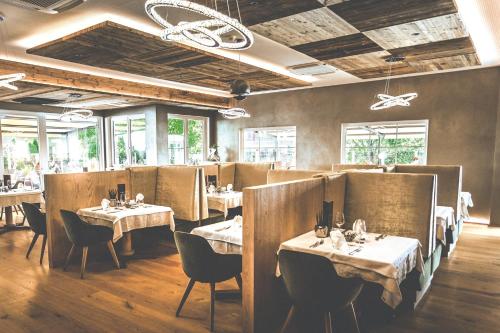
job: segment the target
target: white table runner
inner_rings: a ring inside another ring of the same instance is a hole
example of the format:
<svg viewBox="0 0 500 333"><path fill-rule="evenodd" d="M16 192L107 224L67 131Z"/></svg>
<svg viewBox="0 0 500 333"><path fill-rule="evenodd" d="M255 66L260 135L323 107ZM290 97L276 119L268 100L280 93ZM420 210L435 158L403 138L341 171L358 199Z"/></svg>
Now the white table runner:
<svg viewBox="0 0 500 333"><path fill-rule="evenodd" d="M208 208L219 211L224 213L224 217L228 215L228 209L237 207L242 206L243 202L243 193L236 191L228 191L230 192L215 193L211 193L207 194Z"/></svg>
<svg viewBox="0 0 500 333"><path fill-rule="evenodd" d="M446 244L446 231L448 228L452 230L456 227L456 221L453 207L441 206L436 206L435 212L436 214L436 237L444 244Z"/></svg>
<svg viewBox="0 0 500 333"><path fill-rule="evenodd" d="M415 267L420 273L424 270L420 242L416 239L392 236L376 241L377 234L368 234L366 243L361 245L362 250L351 255L347 252L334 249L330 238L326 238L323 244L314 248L309 247L319 240L312 231L280 244L279 250L289 250L319 255L327 258L331 261L339 277L348 278L359 277L366 281L373 282L381 285L384 289L381 298L385 303L394 308L403 301L399 285ZM350 252L356 247L350 246ZM276 274L280 275L278 266Z"/></svg>
<svg viewBox="0 0 500 333"><path fill-rule="evenodd" d="M221 222L193 229L191 233L202 237L206 239L216 253L225 254L242 254L242 227L232 220Z"/></svg>
<svg viewBox="0 0 500 333"><path fill-rule="evenodd" d="M112 228L114 232L113 242L117 241L122 237L124 233L132 230L167 225L174 226L174 212L170 207L166 207L153 205L147 205L133 209L119 208L110 208L105 211L100 207L85 208L78 210L77 214L86 222L95 225L102 225Z"/></svg>

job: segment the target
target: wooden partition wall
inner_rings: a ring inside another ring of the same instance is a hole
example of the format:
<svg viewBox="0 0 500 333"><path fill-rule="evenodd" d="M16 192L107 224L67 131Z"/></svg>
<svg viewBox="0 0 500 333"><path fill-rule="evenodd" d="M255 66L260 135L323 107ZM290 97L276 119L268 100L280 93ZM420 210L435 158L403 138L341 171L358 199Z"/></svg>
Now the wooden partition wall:
<svg viewBox="0 0 500 333"><path fill-rule="evenodd" d="M247 333L260 332L272 332L277 330L284 319L288 310L287 297L282 285L275 275L277 260L277 252L281 243L313 229L316 222L316 214L321 211L325 193L323 177L306 180L244 188L244 196L243 213L245 217L243 228L243 331Z"/></svg>
<svg viewBox="0 0 500 333"><path fill-rule="evenodd" d="M64 263L65 258L71 246L64 229L63 222L60 213L61 209L73 211L86 207L99 206L102 199L108 196L108 190L112 188L116 188L119 183L126 184L127 192L130 190L128 173L125 169L121 171L97 172L65 174L57 174L45 175L44 181L46 194L46 205L47 223L49 264L52 269Z"/></svg>

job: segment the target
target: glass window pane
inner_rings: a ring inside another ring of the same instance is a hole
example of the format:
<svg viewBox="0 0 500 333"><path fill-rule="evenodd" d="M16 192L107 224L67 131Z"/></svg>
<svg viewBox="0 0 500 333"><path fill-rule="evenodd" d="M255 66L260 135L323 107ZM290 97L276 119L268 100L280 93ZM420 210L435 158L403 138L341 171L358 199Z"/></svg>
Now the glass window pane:
<svg viewBox="0 0 500 333"><path fill-rule="evenodd" d="M57 116L49 115L47 118L48 158L49 168L50 172L82 172L85 167L89 171L98 171L100 168L99 157L100 159L100 148L98 130L97 118L92 118L88 120L82 121L64 122L59 120Z"/></svg>
<svg viewBox="0 0 500 333"><path fill-rule="evenodd" d="M191 163L196 162L200 162L204 160L204 137L205 139L204 130L204 121L200 120L188 119L188 148L189 160Z"/></svg>
<svg viewBox="0 0 500 333"><path fill-rule="evenodd" d="M130 120L131 124L131 134L132 164L137 165L146 165L146 124L144 115L139 116L141 117L134 118Z"/></svg>
<svg viewBox="0 0 500 333"><path fill-rule="evenodd" d="M113 143L114 161L114 165L118 166L121 165L128 165L128 155L127 153L129 145L128 138L128 120L125 118L122 119L118 118L112 121L113 131Z"/></svg>
<svg viewBox="0 0 500 333"><path fill-rule="evenodd" d="M11 179L13 184L17 181L22 180L26 177L32 179L34 184L40 184L39 141L38 140L38 122L37 118L24 116L4 116L0 121L2 133L2 144L4 164L4 174L11 174Z"/></svg>
<svg viewBox="0 0 500 333"><path fill-rule="evenodd" d="M275 162L276 168L291 169L296 168L296 127L287 127L285 128L273 128L251 129L245 129L243 133L243 158L245 162Z"/></svg>
<svg viewBox="0 0 500 333"><path fill-rule="evenodd" d="M168 145L170 164L185 164L185 154L184 150L185 146L184 133L184 119L174 118L172 117L168 119Z"/></svg>
<svg viewBox="0 0 500 333"><path fill-rule="evenodd" d="M394 164L409 164L413 163L421 164L425 164L427 127L426 123L417 121L414 123L382 123L351 125L344 130L344 154L343 159L345 163L362 164L368 163L373 164L389 165Z"/></svg>

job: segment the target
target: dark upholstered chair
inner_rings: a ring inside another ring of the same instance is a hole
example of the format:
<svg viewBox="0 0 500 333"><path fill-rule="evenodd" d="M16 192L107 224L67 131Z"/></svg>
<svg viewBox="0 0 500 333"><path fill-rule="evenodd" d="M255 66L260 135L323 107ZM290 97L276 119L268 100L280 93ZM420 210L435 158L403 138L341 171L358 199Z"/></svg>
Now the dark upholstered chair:
<svg viewBox="0 0 500 333"><path fill-rule="evenodd" d="M288 317L282 330L285 333L295 312L303 310L312 311L316 313L324 313L325 317L325 327L327 332L331 332L331 318L342 313L348 313L352 316L353 330L359 332L359 329L354 311L353 302L359 294L363 286L361 279L345 279L338 276L330 260L321 256L299 252L282 250L279 254L279 265L283 278L286 289L292 301L292 307L289 312Z"/></svg>
<svg viewBox="0 0 500 333"><path fill-rule="evenodd" d="M73 244L69 252L64 267L65 271L70 261L75 248L75 247L79 247L83 248L83 253L81 265L81 277L83 280L86 264L88 251L88 247L101 243L106 242L115 264L119 270L120 266L112 241L113 237L113 229L103 226L91 225L81 220L77 214L71 211L61 210L61 215L63 219L66 232L68 237Z"/></svg>
<svg viewBox="0 0 500 333"><path fill-rule="evenodd" d="M184 272L190 279L188 285L177 310L176 316L179 316L183 306L196 282L209 283L211 288L211 331L214 331L215 301L215 284L224 281L235 278L241 291L241 285L242 259L241 255L224 255L215 253L206 239L197 235L177 231L174 234L176 245L180 255Z"/></svg>
<svg viewBox="0 0 500 333"><path fill-rule="evenodd" d="M42 264L46 245L47 238L46 225L46 215L40 211L39 207L33 204L24 202L23 201L22 205L24 212L30 226L31 230L35 233L25 258L28 258L39 236L42 235L43 237L42 247L40 257L40 264Z"/></svg>

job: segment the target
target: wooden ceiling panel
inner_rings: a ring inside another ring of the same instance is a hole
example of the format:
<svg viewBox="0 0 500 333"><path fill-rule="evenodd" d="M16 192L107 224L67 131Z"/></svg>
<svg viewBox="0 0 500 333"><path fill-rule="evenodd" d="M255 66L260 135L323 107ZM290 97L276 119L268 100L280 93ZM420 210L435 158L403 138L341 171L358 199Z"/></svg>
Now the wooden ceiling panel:
<svg viewBox="0 0 500 333"><path fill-rule="evenodd" d="M352 56L334 59L326 62L329 64L339 69L350 73L351 72L357 70L368 68L382 67L387 65L385 59L390 56L390 53L386 51L379 51L375 52Z"/></svg>
<svg viewBox="0 0 500 333"><path fill-rule="evenodd" d="M425 44L402 48L392 49L388 51L394 55L400 55L405 57L407 61L416 61L429 60L459 55L471 54L475 54L476 52L471 40L468 36L463 38L460 38Z"/></svg>
<svg viewBox="0 0 500 333"><path fill-rule="evenodd" d="M319 60L328 60L367 53L379 51L384 51L381 47L364 35L360 33L354 34L321 41L295 46L292 48Z"/></svg>
<svg viewBox="0 0 500 333"><path fill-rule="evenodd" d="M32 96L33 94L44 93L54 91L60 88L33 83L20 81L17 81L13 83L19 90L13 90L4 88L0 88L0 101L6 101L15 99L19 98L28 97Z"/></svg>
<svg viewBox="0 0 500 333"><path fill-rule="evenodd" d="M453 0L346 0L329 6L330 9L360 31L367 31L411 22L438 16L456 13L457 9Z"/></svg>
<svg viewBox="0 0 500 333"><path fill-rule="evenodd" d="M322 8L266 22L250 27L251 30L270 39L288 46L299 45L333 38L358 33L359 31L346 22L327 8Z"/></svg>
<svg viewBox="0 0 500 333"><path fill-rule="evenodd" d="M428 72L458 68L470 66L476 66L481 64L476 54L465 54L463 55L459 55L440 58L426 60L414 61L410 61L409 64L418 72Z"/></svg>
<svg viewBox="0 0 500 333"><path fill-rule="evenodd" d="M275 82L276 89L281 89L283 79L290 87L301 87L311 85L306 82L289 78L277 73L246 64L239 65L237 61L181 44L169 42L165 42L156 36L111 22L104 22L68 36L28 50L29 53L62 60L161 79L208 87L216 89L228 90L229 86L225 80L215 81L219 78L237 77L239 73L265 73L265 77L260 78L256 77L253 83L255 87L265 87L257 84L260 79L267 81L265 90L274 90L273 85L268 82ZM267 80L266 76L272 76L274 80Z"/></svg>
<svg viewBox="0 0 500 333"><path fill-rule="evenodd" d="M466 29L458 14L451 14L432 18L403 24L365 32L364 34L385 49L391 49L405 47L451 39L459 38L468 36Z"/></svg>
<svg viewBox="0 0 500 333"><path fill-rule="evenodd" d="M319 8L323 6L319 1L311 0L238 0L239 9L241 13L242 23L247 26L255 25L264 22L266 22L304 12ZM231 16L237 18L236 14L238 11L235 0L231 0L229 3ZM224 1L218 1L218 11L227 15L228 14L226 2ZM203 5L207 5L207 0L195 0L195 2Z"/></svg>
<svg viewBox="0 0 500 333"><path fill-rule="evenodd" d="M399 75L412 74L417 72L416 69L405 62L402 62L393 64L391 68L388 64L383 65L383 66L360 69L348 71L351 74L358 77L363 79L367 79L380 78L387 77L389 73L393 76Z"/></svg>

